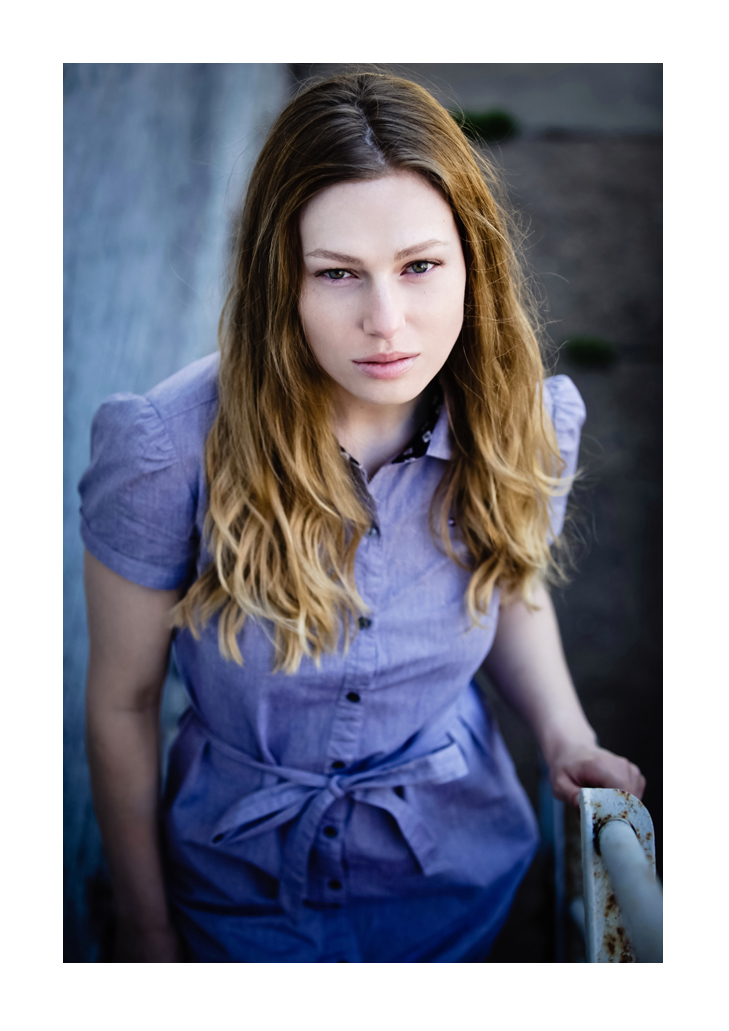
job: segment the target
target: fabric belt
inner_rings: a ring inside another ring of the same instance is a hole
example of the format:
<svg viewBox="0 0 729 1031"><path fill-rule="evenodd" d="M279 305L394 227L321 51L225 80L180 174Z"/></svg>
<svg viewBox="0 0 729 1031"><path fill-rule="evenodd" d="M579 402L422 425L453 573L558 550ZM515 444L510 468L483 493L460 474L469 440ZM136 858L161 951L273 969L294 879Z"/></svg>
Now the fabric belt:
<svg viewBox="0 0 729 1031"><path fill-rule="evenodd" d="M192 720L217 750L248 767L276 777L280 783L259 789L241 798L227 809L213 829L211 844L215 846L254 837L291 821L295 821L288 835L283 857L279 899L285 911L295 919L305 896L309 855L325 812L338 799L346 797L383 809L392 815L425 875L441 872L435 837L411 805L396 793L395 788L420 783L445 783L461 778L469 772L463 751L451 736L444 745L448 725L457 726L459 722L454 708L415 736L406 748L371 765L364 771L329 775L257 761L218 736L193 707L182 716L180 726ZM425 751L429 742L440 744L431 751Z"/></svg>

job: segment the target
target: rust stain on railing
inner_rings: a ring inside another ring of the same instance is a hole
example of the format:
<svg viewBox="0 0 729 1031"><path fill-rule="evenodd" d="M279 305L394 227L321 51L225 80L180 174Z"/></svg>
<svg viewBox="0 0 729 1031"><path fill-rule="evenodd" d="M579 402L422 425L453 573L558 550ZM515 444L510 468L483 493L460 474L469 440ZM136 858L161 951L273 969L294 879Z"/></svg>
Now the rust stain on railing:
<svg viewBox="0 0 729 1031"><path fill-rule="evenodd" d="M638 799L624 791L616 790L602 792L597 788L583 793L588 797L580 803L582 821L583 877L585 888L586 923L588 960L592 962L633 963L638 961L624 923L620 908L611 885L610 877L600 854L599 838L601 830L611 820L620 819L630 824L654 869L655 865L652 822L649 815Z"/></svg>

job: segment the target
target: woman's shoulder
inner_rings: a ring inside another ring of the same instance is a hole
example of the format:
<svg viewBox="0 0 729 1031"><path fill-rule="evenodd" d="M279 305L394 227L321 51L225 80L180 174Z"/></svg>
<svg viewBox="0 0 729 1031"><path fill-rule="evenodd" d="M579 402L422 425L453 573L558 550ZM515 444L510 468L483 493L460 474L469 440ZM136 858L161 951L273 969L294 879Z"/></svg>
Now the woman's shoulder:
<svg viewBox="0 0 729 1031"><path fill-rule="evenodd" d="M150 404L173 437L192 436L197 428L206 437L218 405L218 385L219 353L212 353L183 368L154 387L144 395L145 400Z"/></svg>
<svg viewBox="0 0 729 1031"><path fill-rule="evenodd" d="M586 416L586 410L584 402L575 384L568 376L561 374L544 379L544 400L546 409L558 435L562 432L579 431L584 423Z"/></svg>
<svg viewBox="0 0 729 1031"><path fill-rule="evenodd" d="M142 395L125 392L115 393L106 398L97 410L92 427L92 440L110 436L129 453L136 452L150 456L165 453L185 462L200 456L218 407L218 377L219 355L214 353L192 363L164 380Z"/></svg>
<svg viewBox="0 0 729 1031"><path fill-rule="evenodd" d="M218 404L218 382L219 354L216 352L193 362L158 384L144 395L164 420L175 418L197 408Z"/></svg>
<svg viewBox="0 0 729 1031"><path fill-rule="evenodd" d="M107 567L142 586L163 589L174 587L189 577L196 556L196 521L204 488L204 444L217 409L217 355L208 356L186 367L142 395L120 392L105 399L91 423L91 460L78 486L81 499L81 535L87 549Z"/></svg>
<svg viewBox="0 0 729 1031"><path fill-rule="evenodd" d="M581 430L586 417L586 409L580 393L571 379L565 375L558 375L544 380L544 401L545 409L553 425L557 444L564 464L559 475L563 478L566 488L560 495L551 497L551 524L550 543L557 539L561 533L564 524L569 488L576 473L580 446Z"/></svg>

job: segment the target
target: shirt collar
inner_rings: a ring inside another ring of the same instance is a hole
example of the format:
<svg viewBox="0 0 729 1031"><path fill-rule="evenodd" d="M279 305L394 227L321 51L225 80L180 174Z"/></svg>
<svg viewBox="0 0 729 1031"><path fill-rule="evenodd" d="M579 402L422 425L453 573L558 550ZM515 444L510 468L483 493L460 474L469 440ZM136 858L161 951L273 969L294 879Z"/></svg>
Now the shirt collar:
<svg viewBox="0 0 729 1031"><path fill-rule="evenodd" d="M421 426L405 448L389 464L397 464L410 463L425 455L450 461L452 454L447 411L441 387L437 384L429 413ZM360 463L340 445L340 452L355 468L361 468Z"/></svg>
<svg viewBox="0 0 729 1031"><path fill-rule="evenodd" d="M429 443L427 448L426 455L439 459L448 460L452 460L452 449L450 441L450 434L447 410L445 403L443 403Z"/></svg>

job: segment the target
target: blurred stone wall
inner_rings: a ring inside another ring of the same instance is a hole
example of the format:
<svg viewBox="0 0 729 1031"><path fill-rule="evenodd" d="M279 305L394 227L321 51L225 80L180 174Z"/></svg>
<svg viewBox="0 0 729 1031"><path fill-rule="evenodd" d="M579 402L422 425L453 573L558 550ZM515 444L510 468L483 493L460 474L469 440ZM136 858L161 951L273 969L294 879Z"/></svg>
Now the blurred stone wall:
<svg viewBox="0 0 729 1031"><path fill-rule="evenodd" d="M528 256L549 302L548 331L556 350L555 372L572 377L588 408L579 454L583 477L572 493L572 543L576 566L569 586L554 593L567 659L587 714L603 746L638 763L648 780L644 800L655 823L659 870L662 874L662 589L661 138L653 135L619 135L594 138L524 140L502 145L498 157L508 174L514 199L531 220L533 245ZM506 737L536 805L538 801L538 758L532 740L518 720L494 698ZM600 337L615 347L615 363L606 369L575 364L563 343L580 335ZM547 960L555 943L550 922L544 917L528 936L534 961ZM543 888L552 872L536 863L529 883L542 886L542 900L552 896ZM511 928L514 950L523 953L516 910ZM575 840L579 826L568 812L567 831Z"/></svg>

